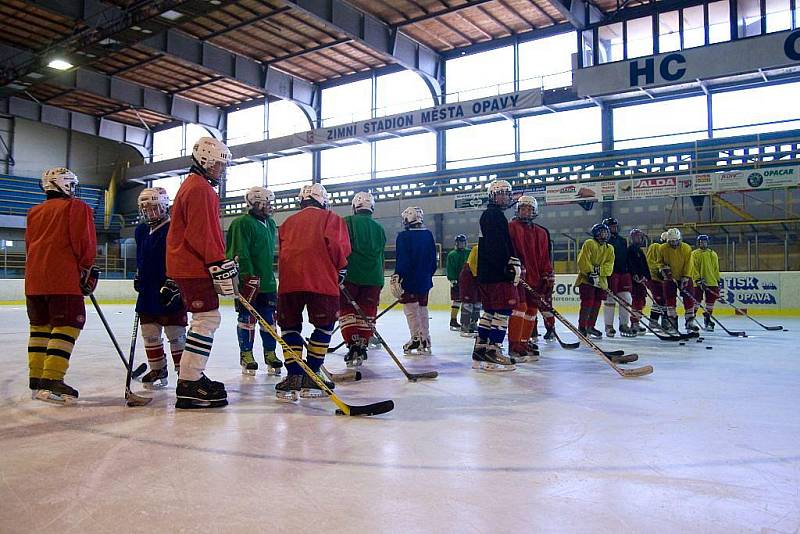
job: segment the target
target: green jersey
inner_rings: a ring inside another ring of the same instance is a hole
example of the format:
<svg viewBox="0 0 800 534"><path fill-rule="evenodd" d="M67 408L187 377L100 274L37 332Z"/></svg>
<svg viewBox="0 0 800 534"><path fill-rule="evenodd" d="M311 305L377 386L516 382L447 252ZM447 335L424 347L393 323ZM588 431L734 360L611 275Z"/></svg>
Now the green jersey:
<svg viewBox="0 0 800 534"><path fill-rule="evenodd" d="M384 286L384 251L386 243L386 237L383 227L372 219L371 213L361 213L343 217L348 229L352 250L348 260L346 280L359 285Z"/></svg>
<svg viewBox="0 0 800 534"><path fill-rule="evenodd" d="M239 272L240 279L246 276L260 276L260 293L273 293L277 291L277 286L273 266L276 238L276 224L272 218L268 218L263 222L250 214L244 214L234 220L228 230L226 256L231 259L238 256Z"/></svg>
<svg viewBox="0 0 800 534"><path fill-rule="evenodd" d="M470 248L465 248L461 250L455 249L448 253L446 260L446 270L448 281L458 281L460 272L466 262L470 252Z"/></svg>

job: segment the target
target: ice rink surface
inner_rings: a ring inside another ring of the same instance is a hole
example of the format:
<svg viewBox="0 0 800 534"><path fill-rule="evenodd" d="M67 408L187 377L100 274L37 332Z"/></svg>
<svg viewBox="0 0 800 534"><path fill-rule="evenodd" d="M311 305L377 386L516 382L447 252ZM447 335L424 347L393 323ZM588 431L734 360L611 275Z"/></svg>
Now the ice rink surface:
<svg viewBox="0 0 800 534"><path fill-rule="evenodd" d="M275 377L266 378L262 365L256 378L240 375L233 309L224 308L207 374L226 383L230 405L220 410L178 412L173 408L175 376L148 407L127 408L122 400L125 372L96 314L89 308L88 324L77 344L66 381L82 392L78 406L62 407L31 400L27 388L27 320L23 307L1 306L0 401L0 532L431 532L798 532L800 521L800 319L766 317L761 322L784 324L788 332L766 332L743 317L724 317L726 327L748 330L748 339L732 338L720 330L683 346L648 337L602 341L603 348L624 348L640 354L638 365L653 364L654 375L624 380L587 349L568 351L543 343L540 362L519 365L516 372L488 374L470 370L471 341L447 330L448 313L432 312L433 357L402 359L411 370L437 368L439 379L409 383L383 351L372 350L361 382L339 383L335 392L352 404L394 398L396 410L375 418L337 417L329 400L305 400L296 406L274 400ZM379 321L380 330L399 355L408 335L402 311L393 310ZM133 316L131 306L108 305L103 310L127 353ZM341 353L328 356L327 367L336 372L344 369ZM145 358L139 339L136 364Z"/></svg>

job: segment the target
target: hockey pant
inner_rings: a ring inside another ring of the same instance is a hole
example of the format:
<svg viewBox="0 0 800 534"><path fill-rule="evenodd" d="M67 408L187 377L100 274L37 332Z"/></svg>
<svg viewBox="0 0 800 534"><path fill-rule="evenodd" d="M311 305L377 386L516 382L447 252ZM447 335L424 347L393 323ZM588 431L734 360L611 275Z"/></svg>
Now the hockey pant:
<svg viewBox="0 0 800 534"><path fill-rule="evenodd" d="M316 325L308 341L308 349L306 363L315 373L319 371L324 362L325 357L330 343L334 328L334 323L322 325ZM282 329L282 338L295 354L302 357L303 351L302 324ZM285 364L289 375L303 375L304 371L294 358L288 353L284 351Z"/></svg>
<svg viewBox="0 0 800 534"><path fill-rule="evenodd" d="M239 309L237 327L237 335L240 352L251 352L253 349L255 336L256 320L243 305ZM261 293L254 298L251 304L270 326L275 326L275 307L269 300L270 298L274 300L274 293L268 298L267 294ZM259 330L264 352L275 352L277 343L275 339L259 324Z"/></svg>
<svg viewBox="0 0 800 534"><path fill-rule="evenodd" d="M69 360L76 341L81 330L71 326L30 325L30 333L28 349L29 377L34 378L41 378L55 380L63 380L69 365Z"/></svg>
<svg viewBox="0 0 800 534"><path fill-rule="evenodd" d="M167 360L161 335L163 330L169 342L171 355L174 364L177 369L180 365L183 351L184 351L186 342L186 334L185 327L173 325L169 326L163 326L158 323L143 323L141 326L141 332L149 367L158 370L163 369L167 364Z"/></svg>
<svg viewBox="0 0 800 534"><path fill-rule="evenodd" d="M482 304L479 302L463 302L461 308L461 332L467 333L476 331L478 322L480 318L482 309Z"/></svg>
<svg viewBox="0 0 800 534"><path fill-rule="evenodd" d="M674 280L668 280L662 283L664 303L667 315L671 318L677 318L677 313L676 306L677 302L678 286ZM694 319L695 315L696 302L693 296L693 288L690 287L685 290L685 294L681 297L685 310L685 316L686 320Z"/></svg>
<svg viewBox="0 0 800 534"><path fill-rule="evenodd" d="M694 295L698 304L705 300L705 307L708 314L713 314L714 307L715 303L719 296L719 286L706 286L705 290L699 286L694 287ZM696 311L699 306L695 306L695 313Z"/></svg>
<svg viewBox="0 0 800 534"><path fill-rule="evenodd" d="M430 338L428 306L420 306L419 302L412 302L403 304L405 314L411 338L416 337L423 340Z"/></svg>
<svg viewBox="0 0 800 534"><path fill-rule="evenodd" d="M508 309L500 310L494 310L484 309L483 313L478 323L478 343L485 344L490 342L496 345L502 345L508 328L509 318L511 314L512 310Z"/></svg>
<svg viewBox="0 0 800 534"><path fill-rule="evenodd" d="M642 314L646 301L646 288L640 283L633 282L631 294L632 299L631 303L633 309L640 315ZM638 325L639 321L639 316L634 313L631 317L631 325Z"/></svg>
<svg viewBox="0 0 800 534"><path fill-rule="evenodd" d="M585 329L594 328L598 317L601 303L604 299L605 291L601 288L599 288L587 283L582 283L579 288L580 303L579 322L579 329Z"/></svg>
<svg viewBox="0 0 800 534"><path fill-rule="evenodd" d="M179 380L196 381L200 379L205 369L212 347L214 334L221 322L221 315L218 309L192 313L185 345L181 360Z"/></svg>

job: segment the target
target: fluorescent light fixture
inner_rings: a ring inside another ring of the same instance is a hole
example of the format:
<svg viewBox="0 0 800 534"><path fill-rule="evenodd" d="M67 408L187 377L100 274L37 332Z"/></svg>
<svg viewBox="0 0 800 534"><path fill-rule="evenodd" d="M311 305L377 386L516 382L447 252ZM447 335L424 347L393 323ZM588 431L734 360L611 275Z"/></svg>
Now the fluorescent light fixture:
<svg viewBox="0 0 800 534"><path fill-rule="evenodd" d="M44 77L44 75L40 73L36 72L31 72L26 75L29 77L35 79L40 79Z"/></svg>
<svg viewBox="0 0 800 534"><path fill-rule="evenodd" d="M160 14L159 16L168 20L174 21L179 19L183 17L185 15L175 10L169 10Z"/></svg>
<svg viewBox="0 0 800 534"><path fill-rule="evenodd" d="M15 83L11 83L6 86L6 87L10 89L17 90L21 90L26 88L26 86Z"/></svg>
<svg viewBox="0 0 800 534"><path fill-rule="evenodd" d="M53 59L48 63L48 67L58 70L64 71L69 69L73 67L74 65L65 60L61 59Z"/></svg>

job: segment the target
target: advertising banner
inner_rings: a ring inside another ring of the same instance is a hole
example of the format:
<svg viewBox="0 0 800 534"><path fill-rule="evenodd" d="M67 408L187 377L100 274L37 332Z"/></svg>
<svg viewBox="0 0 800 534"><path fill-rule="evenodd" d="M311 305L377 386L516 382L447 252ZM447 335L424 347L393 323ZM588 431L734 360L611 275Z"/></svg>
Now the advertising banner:
<svg viewBox="0 0 800 534"><path fill-rule="evenodd" d="M714 175L715 185L715 190L720 192L789 187L798 185L798 167L793 166L789 167L776 167L720 173Z"/></svg>
<svg viewBox="0 0 800 534"><path fill-rule="evenodd" d="M546 186L546 192L545 196L547 204L552 204L583 201L599 201L602 197L602 186L600 182L588 183L570 183L558 185L550 185Z"/></svg>
<svg viewBox="0 0 800 534"><path fill-rule="evenodd" d="M632 198L636 199L675 196L677 192L677 178L673 176L639 179L633 180L632 189Z"/></svg>

